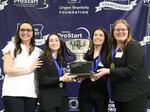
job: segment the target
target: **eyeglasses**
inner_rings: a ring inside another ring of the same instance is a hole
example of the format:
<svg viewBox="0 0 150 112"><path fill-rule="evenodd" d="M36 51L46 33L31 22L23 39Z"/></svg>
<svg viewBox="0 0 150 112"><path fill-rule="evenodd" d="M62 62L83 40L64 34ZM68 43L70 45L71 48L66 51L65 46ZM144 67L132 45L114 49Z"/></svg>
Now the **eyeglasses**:
<svg viewBox="0 0 150 112"><path fill-rule="evenodd" d="M115 29L115 31L119 32L120 31L124 32L128 30L129 29L124 29L126 28L122 29L124 28L120 29Z"/></svg>
<svg viewBox="0 0 150 112"><path fill-rule="evenodd" d="M20 32L25 32L25 31L29 33L33 31L33 29L20 29Z"/></svg>

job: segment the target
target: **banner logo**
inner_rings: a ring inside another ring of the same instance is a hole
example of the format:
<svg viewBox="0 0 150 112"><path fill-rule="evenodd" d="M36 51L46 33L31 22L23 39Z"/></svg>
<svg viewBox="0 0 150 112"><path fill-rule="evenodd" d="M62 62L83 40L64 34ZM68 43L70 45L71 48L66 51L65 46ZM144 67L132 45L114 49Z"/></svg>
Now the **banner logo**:
<svg viewBox="0 0 150 112"><path fill-rule="evenodd" d="M2 74L2 70L0 66L0 80L1 82L4 78L4 75ZM0 100L0 112L4 112L1 99Z"/></svg>
<svg viewBox="0 0 150 112"><path fill-rule="evenodd" d="M148 7L150 7L150 0L143 0L143 4Z"/></svg>
<svg viewBox="0 0 150 112"><path fill-rule="evenodd" d="M68 6L64 5L60 5L58 8L58 13L62 15L78 15L76 14L81 15L89 14L89 6L85 5L86 6L80 5L75 5L76 3L80 4L82 2L79 0L68 0ZM69 4L72 3L71 5Z"/></svg>
<svg viewBox="0 0 150 112"><path fill-rule="evenodd" d="M77 97L69 97L69 111L79 111L79 103Z"/></svg>
<svg viewBox="0 0 150 112"><path fill-rule="evenodd" d="M137 0L133 0L135 1L132 1L128 4L121 4L109 1L106 1L100 2L98 6L94 8L96 9L95 12L98 12L105 8L115 9L118 10L129 11L133 9L133 7L137 5L137 3L136 5Z"/></svg>
<svg viewBox="0 0 150 112"><path fill-rule="evenodd" d="M148 31L148 35L144 37L143 36L143 40L139 42L142 46L144 46L148 44L150 44L150 23L148 23L147 26Z"/></svg>
<svg viewBox="0 0 150 112"><path fill-rule="evenodd" d="M143 46L149 44L150 44L150 36L146 36L142 38L144 39L138 43L142 44L140 45Z"/></svg>
<svg viewBox="0 0 150 112"><path fill-rule="evenodd" d="M44 1L40 4L39 5L37 8L38 9L45 9L49 7L49 4L47 4L47 0L42 0Z"/></svg>
<svg viewBox="0 0 150 112"><path fill-rule="evenodd" d="M8 3L8 0L0 0L0 10L3 10L5 6L9 5L8 4L7 1Z"/></svg>
<svg viewBox="0 0 150 112"><path fill-rule="evenodd" d="M82 1L80 0L68 0L68 3L80 3Z"/></svg>
<svg viewBox="0 0 150 112"><path fill-rule="evenodd" d="M65 41L69 39L73 39L86 38L90 38L90 33L88 29L84 27L80 27L76 28L74 32L68 31L62 31L58 34L61 36L64 41Z"/></svg>
<svg viewBox="0 0 150 112"><path fill-rule="evenodd" d="M4 75L2 75L2 70L0 66L0 80L3 80L4 79Z"/></svg>
<svg viewBox="0 0 150 112"><path fill-rule="evenodd" d="M112 112L116 112L116 110L115 106L114 101L113 102L110 98L108 106L108 111Z"/></svg>
<svg viewBox="0 0 150 112"><path fill-rule="evenodd" d="M48 3L47 5L47 0L14 0L14 5L17 7L34 7L38 9L45 9L49 7Z"/></svg>
<svg viewBox="0 0 150 112"><path fill-rule="evenodd" d="M150 0L143 0L144 5L146 3L148 3L149 5L150 1Z"/></svg>
<svg viewBox="0 0 150 112"><path fill-rule="evenodd" d="M33 24L34 29L36 38L35 41L35 45L39 45L38 46L45 44L45 39L43 37L42 32L44 28L45 27L41 24Z"/></svg>

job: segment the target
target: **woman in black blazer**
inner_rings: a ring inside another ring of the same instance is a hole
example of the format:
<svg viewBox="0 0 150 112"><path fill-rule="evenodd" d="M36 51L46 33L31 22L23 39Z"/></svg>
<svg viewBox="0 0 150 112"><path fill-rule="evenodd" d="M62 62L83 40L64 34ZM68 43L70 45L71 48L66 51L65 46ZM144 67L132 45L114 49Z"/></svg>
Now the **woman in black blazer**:
<svg viewBox="0 0 150 112"><path fill-rule="evenodd" d="M95 81L91 78L86 78L82 81L81 82L79 93L79 106L80 112L92 112L93 109L94 111L95 112L107 112L108 104L108 100L107 83L107 77L105 76L99 79L100 80ZM107 48L108 44L108 36L106 30L102 28L97 28L93 31L92 38L92 48L87 54L85 58L87 59L85 60L91 61L93 64L93 72L97 72L95 71L101 68L104 67L105 67L106 63Z"/></svg>
<svg viewBox="0 0 150 112"><path fill-rule="evenodd" d="M111 80L112 84L112 93L115 103L117 111L118 112L143 112L148 100L148 94L150 90L150 80L148 79L148 75L145 68L144 61L144 53L143 49L140 44L134 41L133 40L131 36L131 31L128 24L125 20L121 19L118 19L112 26L110 37L110 49L109 56L108 56L110 60L110 68L103 68L99 70L98 69L97 78L99 78L107 74L111 74L109 76Z"/></svg>
<svg viewBox="0 0 150 112"><path fill-rule="evenodd" d="M54 33L49 35L47 40L46 42L46 46L44 52L44 53L41 57L42 62L43 60L43 65L42 67L38 69L39 81L39 99L40 107L39 105L40 112L68 112L68 100L65 86L65 82L67 82L71 81L71 79L68 75L68 73L63 74L63 66L65 61L64 60L63 48L63 44L58 34L56 33Z"/></svg>

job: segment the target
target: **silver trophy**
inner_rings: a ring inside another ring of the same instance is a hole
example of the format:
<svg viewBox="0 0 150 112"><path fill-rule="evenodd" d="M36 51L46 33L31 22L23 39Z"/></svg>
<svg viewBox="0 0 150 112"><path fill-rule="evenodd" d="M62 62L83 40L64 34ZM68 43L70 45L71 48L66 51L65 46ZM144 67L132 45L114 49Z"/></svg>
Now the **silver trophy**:
<svg viewBox="0 0 150 112"><path fill-rule="evenodd" d="M67 47L70 51L71 52L75 55L76 59L76 60L67 64L67 69L70 73L72 75L79 75L77 76L86 75L90 75L92 72L92 62L90 61L86 61L84 58L85 55L89 49L91 44L91 40L87 39L73 39L65 42Z"/></svg>

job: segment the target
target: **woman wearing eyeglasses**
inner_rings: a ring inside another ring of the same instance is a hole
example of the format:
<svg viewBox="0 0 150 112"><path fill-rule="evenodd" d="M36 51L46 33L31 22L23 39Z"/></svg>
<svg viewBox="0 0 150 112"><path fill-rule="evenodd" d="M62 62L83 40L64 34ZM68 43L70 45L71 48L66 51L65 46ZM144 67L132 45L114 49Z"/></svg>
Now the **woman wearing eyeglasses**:
<svg viewBox="0 0 150 112"><path fill-rule="evenodd" d="M23 22L19 24L16 34L15 38L15 42L11 42L6 45L2 50L3 54L4 54L3 59L4 63L3 65L5 76L2 89L3 102L4 106L6 112L35 112L37 101L37 90L35 81L35 77L34 70L42 65L42 62L37 58L41 55L42 51L42 50L36 47L35 46L35 33L32 24L28 21L23 21Z"/></svg>
<svg viewBox="0 0 150 112"><path fill-rule="evenodd" d="M148 100L148 95L150 91L150 80L148 79L148 75L145 68L144 61L144 51L140 44L132 39L131 32L131 30L128 24L125 20L121 19L119 19L112 25L110 37L110 44L109 55L108 57L110 61L110 68L103 68L97 71L98 73L94 76L97 76L97 78L100 78L108 73L112 83L112 95L114 99L117 111L118 112L143 112Z"/></svg>

